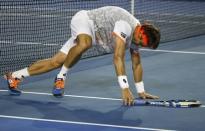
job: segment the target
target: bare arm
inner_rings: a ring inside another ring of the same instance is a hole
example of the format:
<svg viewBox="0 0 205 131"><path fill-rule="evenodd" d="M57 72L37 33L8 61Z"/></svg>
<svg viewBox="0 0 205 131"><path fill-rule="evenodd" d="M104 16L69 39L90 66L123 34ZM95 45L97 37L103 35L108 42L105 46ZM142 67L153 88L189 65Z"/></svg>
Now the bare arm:
<svg viewBox="0 0 205 131"><path fill-rule="evenodd" d="M113 60L115 68L115 69L117 76L124 75L126 75L125 68L124 57L125 59L125 45L124 41L120 39L120 38L116 36L115 39L115 44L114 55Z"/></svg>
<svg viewBox="0 0 205 131"><path fill-rule="evenodd" d="M120 38L121 37L115 36L115 43L114 56L113 60L115 68L116 74L118 78L118 83L119 81L119 76L126 76L125 65L125 42ZM120 87L122 88L121 92L122 90L122 95L123 103L126 105L133 105L134 102L134 98L130 90L129 89L128 84L127 87Z"/></svg>
<svg viewBox="0 0 205 131"><path fill-rule="evenodd" d="M130 52L131 52L132 66L134 79L135 83L142 81L143 73L143 68L142 67L140 58L140 54L135 52L131 49Z"/></svg>
<svg viewBox="0 0 205 131"><path fill-rule="evenodd" d="M133 73L135 84L137 83L141 83L139 82L143 83L143 68L142 67L140 55L139 53L134 51L131 49L130 50L132 62L132 65ZM145 92L146 91L141 92L140 93L138 88L137 92L138 90L138 94L140 98L145 99L157 99L160 97L156 96L155 96ZM144 84L143 84L143 88L144 88Z"/></svg>

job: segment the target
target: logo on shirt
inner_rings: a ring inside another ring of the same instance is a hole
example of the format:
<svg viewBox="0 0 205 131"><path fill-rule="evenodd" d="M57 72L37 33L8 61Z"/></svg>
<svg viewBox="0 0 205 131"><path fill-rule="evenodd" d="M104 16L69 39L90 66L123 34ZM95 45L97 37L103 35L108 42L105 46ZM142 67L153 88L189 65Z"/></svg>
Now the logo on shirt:
<svg viewBox="0 0 205 131"><path fill-rule="evenodd" d="M124 38L128 37L127 36L125 33L121 32L121 36Z"/></svg>

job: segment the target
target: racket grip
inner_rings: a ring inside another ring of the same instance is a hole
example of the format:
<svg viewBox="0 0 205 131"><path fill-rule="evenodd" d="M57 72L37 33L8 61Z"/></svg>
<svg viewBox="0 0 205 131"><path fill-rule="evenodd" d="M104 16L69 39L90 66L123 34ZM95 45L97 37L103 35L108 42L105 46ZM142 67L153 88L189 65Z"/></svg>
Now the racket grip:
<svg viewBox="0 0 205 131"><path fill-rule="evenodd" d="M149 103L149 102L144 100L136 99L135 101L135 105L148 105Z"/></svg>

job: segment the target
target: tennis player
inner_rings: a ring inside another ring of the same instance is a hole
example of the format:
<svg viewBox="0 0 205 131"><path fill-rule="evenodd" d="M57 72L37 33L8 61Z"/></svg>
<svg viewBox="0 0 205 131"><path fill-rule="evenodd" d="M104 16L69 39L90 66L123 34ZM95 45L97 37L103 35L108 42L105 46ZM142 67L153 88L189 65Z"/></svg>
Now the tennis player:
<svg viewBox="0 0 205 131"><path fill-rule="evenodd" d="M134 98L129 88L129 84L127 78L125 68L125 50L129 48L131 56L133 75L137 91L140 98L147 99L155 99L160 97L149 94L145 91L144 87L143 78L143 71L140 59L139 47L145 47L153 49L157 49L160 39L160 33L158 29L151 24L141 24L138 19L137 19L127 11L119 7L112 6L108 6L90 10L83 10L76 13L72 18L70 26L71 28L71 36L69 40L65 43L58 53L51 58L38 61L34 63L28 67L11 73L7 73L5 76L8 82L8 88L10 89L10 93L14 95L20 95L21 91L17 88L24 77L32 76L42 74L61 67L60 71L55 78L54 87L52 92L54 96L58 97L62 97L64 93L64 85L66 77L67 72L71 69L80 58L83 53L87 50L93 46L91 45L97 44L102 47L108 52L113 51L114 53L113 59L115 70L117 76L118 82L122 92L122 98L125 105L132 105Z"/></svg>

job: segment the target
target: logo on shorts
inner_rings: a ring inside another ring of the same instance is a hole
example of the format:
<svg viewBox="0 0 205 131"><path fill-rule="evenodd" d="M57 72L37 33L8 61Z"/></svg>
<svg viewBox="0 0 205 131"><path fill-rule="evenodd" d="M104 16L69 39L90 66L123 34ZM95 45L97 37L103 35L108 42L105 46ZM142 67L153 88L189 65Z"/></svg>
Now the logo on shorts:
<svg viewBox="0 0 205 131"><path fill-rule="evenodd" d="M121 32L121 36L124 38L128 37L127 36L125 33Z"/></svg>

